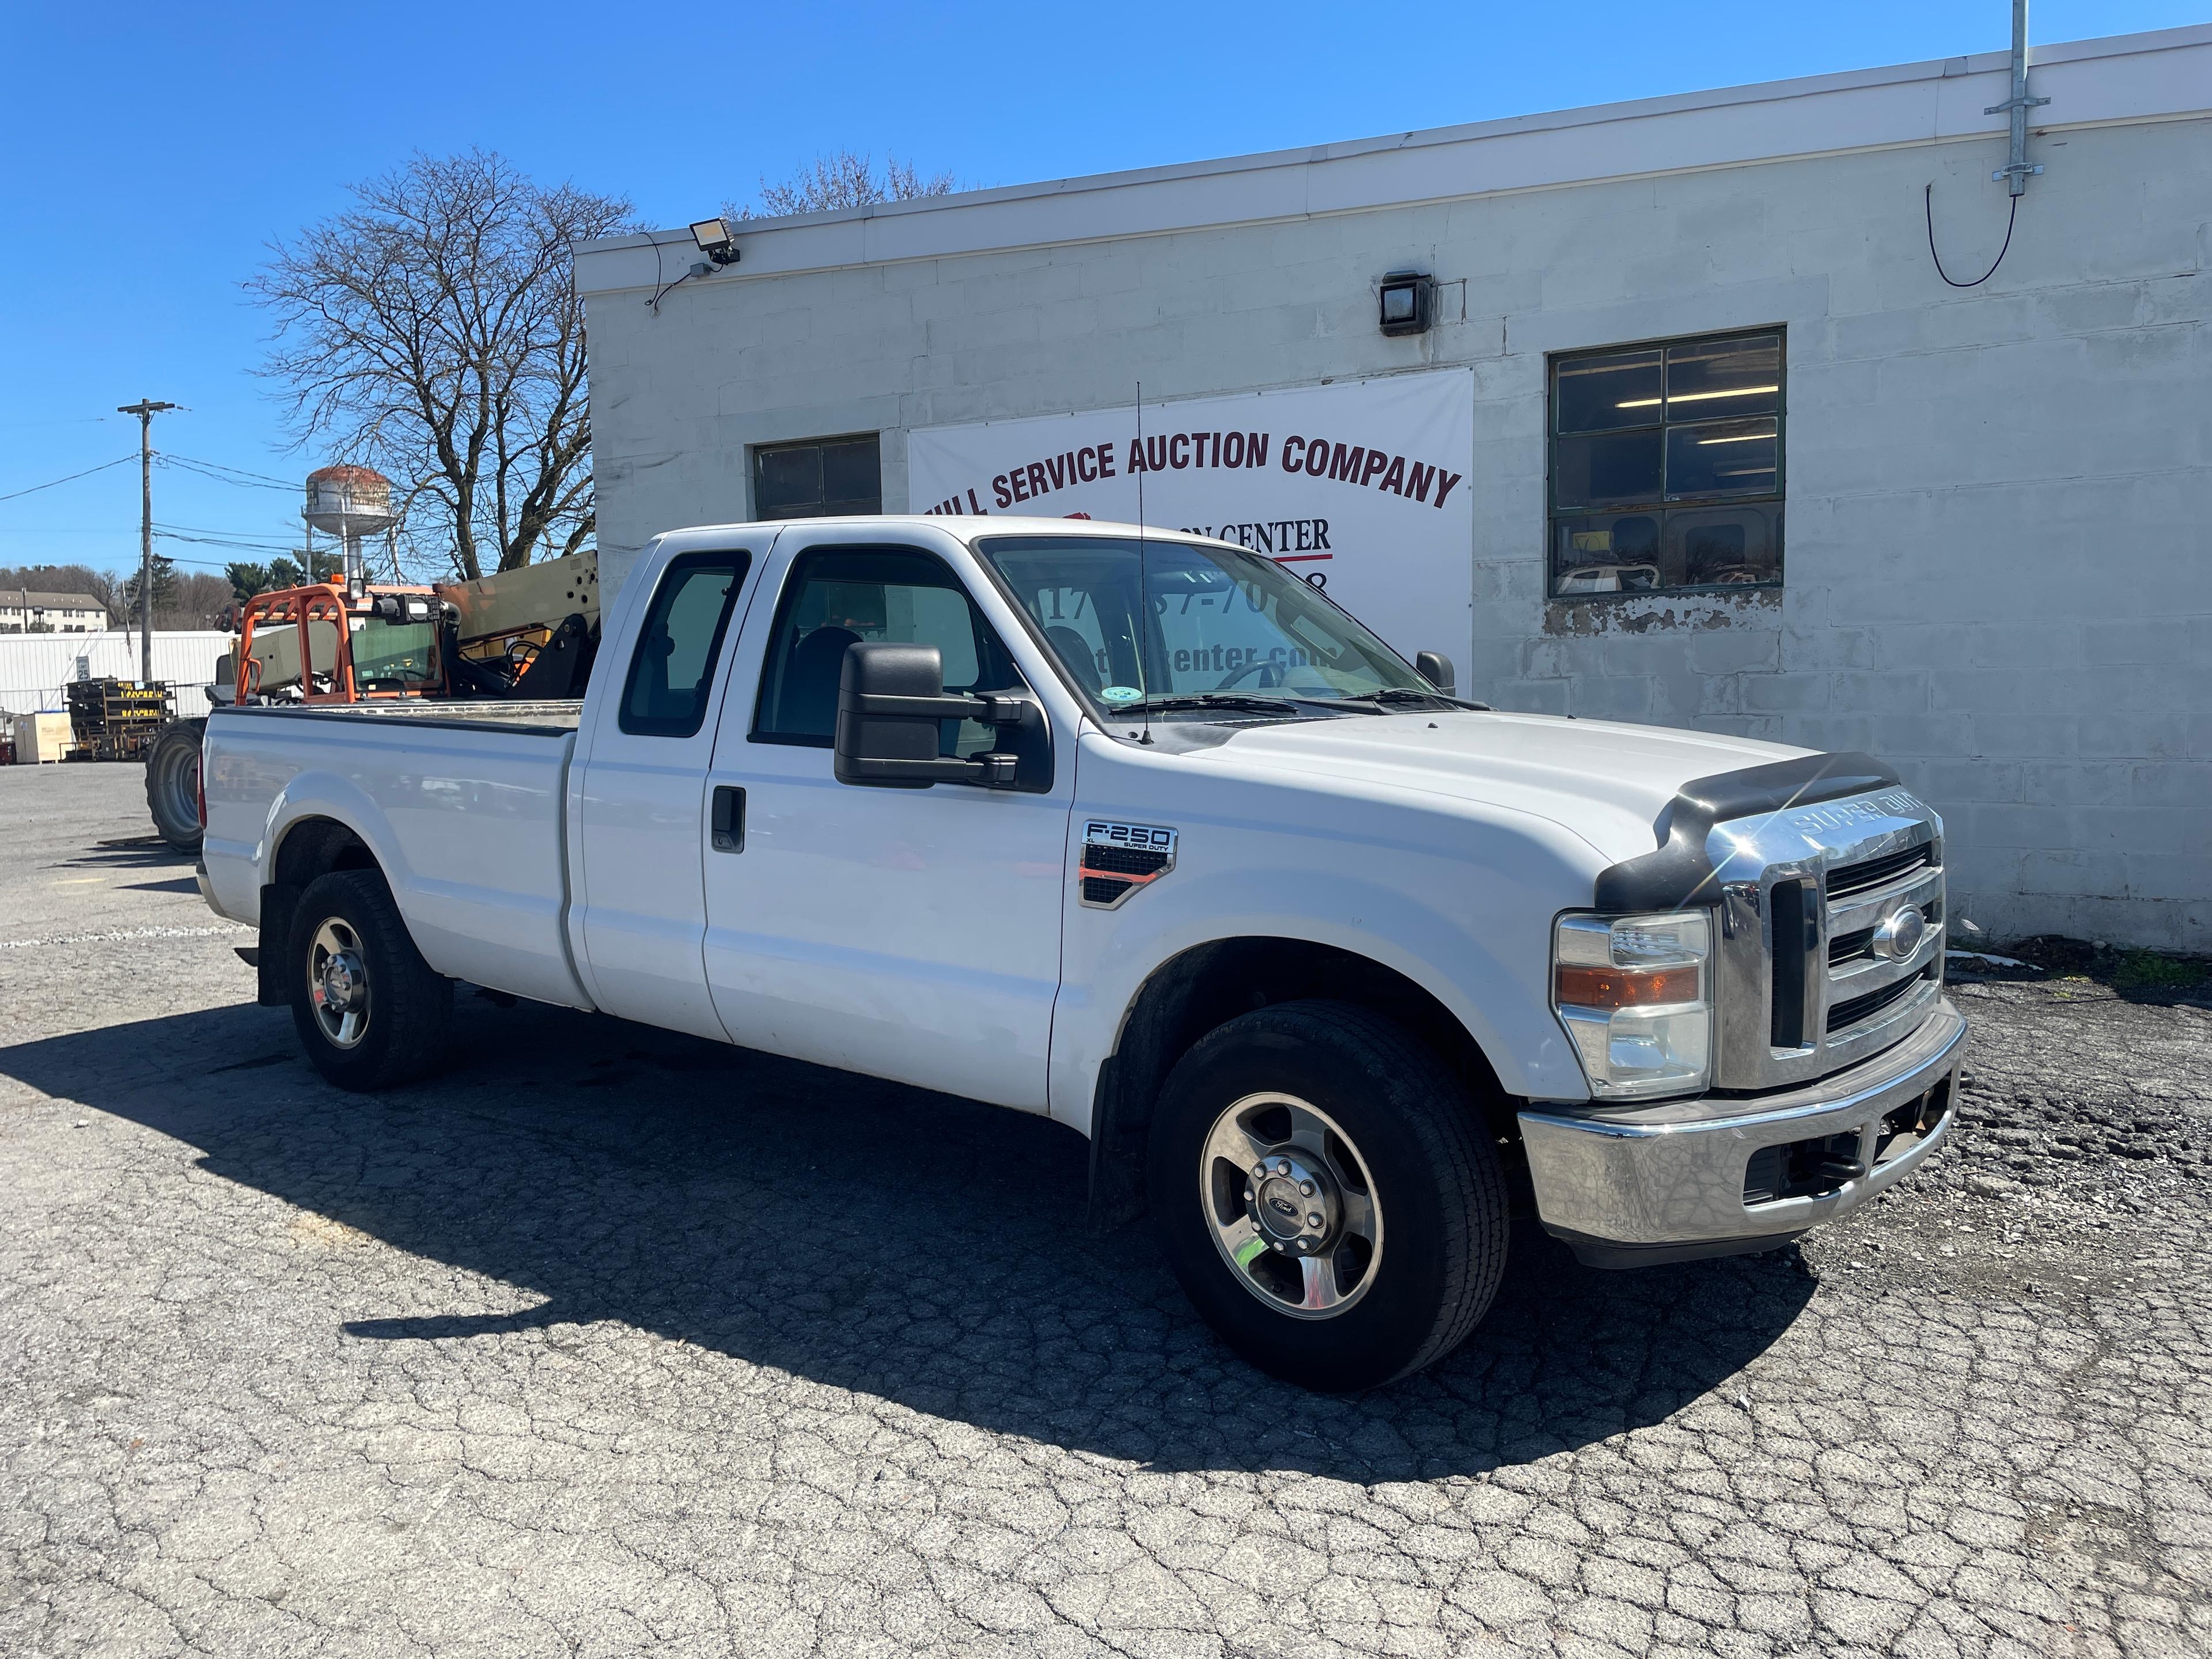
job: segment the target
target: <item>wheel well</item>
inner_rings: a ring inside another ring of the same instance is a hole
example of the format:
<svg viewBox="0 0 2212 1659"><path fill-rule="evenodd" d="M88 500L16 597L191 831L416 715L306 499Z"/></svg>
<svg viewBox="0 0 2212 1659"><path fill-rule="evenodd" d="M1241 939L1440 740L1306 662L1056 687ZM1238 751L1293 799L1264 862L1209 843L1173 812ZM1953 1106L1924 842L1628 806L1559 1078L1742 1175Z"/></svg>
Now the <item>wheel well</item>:
<svg viewBox="0 0 2212 1659"><path fill-rule="evenodd" d="M289 828L278 845L272 876L273 882L299 890L323 874L337 870L380 867L373 853L356 832L335 819L312 817L302 820Z"/></svg>
<svg viewBox="0 0 2212 1659"><path fill-rule="evenodd" d="M1380 1012L1405 1028L1434 1054L1480 1103L1494 1133L1509 1139L1516 1129L1511 1108L1487 1059L1460 1020L1427 989L1396 969L1349 951L1304 940L1266 936L1212 941L1187 951L1158 969L1139 992L1123 1024L1115 1052L1101 1066L1095 1093L1091 1139L1091 1217L1095 1224L1110 1226L1135 1217L1143 1208L1142 1171L1154 1102L1175 1063L1208 1032L1247 1012L1274 1003L1313 998L1347 1002Z"/></svg>
<svg viewBox="0 0 2212 1659"><path fill-rule="evenodd" d="M304 889L319 877L333 871L356 869L381 870L372 851L356 833L337 819L309 817L289 826L278 843L269 883L261 889L259 915L260 954L258 969L258 1001L266 1007L288 1006L291 988L283 964L295 908Z"/></svg>

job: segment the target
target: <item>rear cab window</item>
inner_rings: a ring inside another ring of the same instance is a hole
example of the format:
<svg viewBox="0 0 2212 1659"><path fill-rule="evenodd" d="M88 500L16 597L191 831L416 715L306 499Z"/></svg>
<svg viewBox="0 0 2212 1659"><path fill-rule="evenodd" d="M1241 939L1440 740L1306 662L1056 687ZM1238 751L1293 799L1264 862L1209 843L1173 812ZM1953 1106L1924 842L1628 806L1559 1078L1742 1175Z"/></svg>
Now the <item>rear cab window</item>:
<svg viewBox="0 0 2212 1659"><path fill-rule="evenodd" d="M690 552L675 556L663 572L630 662L619 709L619 729L629 734L685 738L696 734L703 723L721 648L751 555L744 550Z"/></svg>

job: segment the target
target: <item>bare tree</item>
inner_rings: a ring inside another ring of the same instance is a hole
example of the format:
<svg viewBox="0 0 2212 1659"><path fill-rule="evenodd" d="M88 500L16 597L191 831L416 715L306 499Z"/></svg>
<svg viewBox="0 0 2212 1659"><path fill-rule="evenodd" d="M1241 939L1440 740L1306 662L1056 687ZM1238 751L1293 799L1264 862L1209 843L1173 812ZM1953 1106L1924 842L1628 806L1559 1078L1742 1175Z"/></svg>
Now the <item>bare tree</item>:
<svg viewBox="0 0 2212 1659"><path fill-rule="evenodd" d="M828 156L818 156L787 181L775 184L761 180L758 205L725 204L724 216L731 221L793 215L952 193L956 183L949 172L923 177L914 166L889 155L880 173L875 169L871 155L844 148Z"/></svg>
<svg viewBox="0 0 2212 1659"><path fill-rule="evenodd" d="M567 185L540 187L495 153L476 151L442 159L418 155L398 172L352 187L357 204L272 247L272 261L246 287L277 319L264 373L283 382L299 442L334 441L345 459L376 466L391 476L405 509L408 541L467 579L585 548L595 532L582 309L571 281L572 243L632 228L629 203Z"/></svg>

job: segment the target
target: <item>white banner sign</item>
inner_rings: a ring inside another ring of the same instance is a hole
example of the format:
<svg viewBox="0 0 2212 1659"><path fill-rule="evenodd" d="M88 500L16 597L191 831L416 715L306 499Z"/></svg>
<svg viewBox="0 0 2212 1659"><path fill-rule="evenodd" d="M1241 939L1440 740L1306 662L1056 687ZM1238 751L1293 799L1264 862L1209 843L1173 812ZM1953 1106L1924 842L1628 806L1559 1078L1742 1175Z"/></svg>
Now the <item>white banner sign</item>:
<svg viewBox="0 0 2212 1659"><path fill-rule="evenodd" d="M909 497L915 510L935 514L1003 514L1138 521L1139 479L1146 526L1222 538L1279 560L1326 591L1407 657L1424 647L1463 653L1471 636L1473 380L1470 370L1447 370L1347 383L1145 405L1140 416L1133 407L912 431L908 440Z"/></svg>

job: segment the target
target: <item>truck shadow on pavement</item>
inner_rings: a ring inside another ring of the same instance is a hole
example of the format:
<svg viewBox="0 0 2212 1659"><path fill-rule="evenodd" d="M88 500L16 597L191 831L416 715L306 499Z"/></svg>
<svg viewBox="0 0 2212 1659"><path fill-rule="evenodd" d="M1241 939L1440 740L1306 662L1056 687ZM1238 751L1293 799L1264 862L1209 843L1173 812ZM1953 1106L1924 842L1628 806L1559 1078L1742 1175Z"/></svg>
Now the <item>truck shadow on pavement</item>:
<svg viewBox="0 0 2212 1659"><path fill-rule="evenodd" d="M453 1068L428 1084L373 1097L340 1094L307 1067L283 1012L236 1006L0 1048L0 1075L130 1120L199 1149L204 1169L428 1259L544 1296L542 1305L495 1315L422 1305L339 1325L334 1342L465 1342L608 1320L985 1429L1170 1470L1295 1469L1362 1483L1471 1474L1578 1448L1662 1419L1720 1386L1789 1328L1813 1290L1796 1252L1612 1274L1585 1270L1530 1224L1517 1226L1506 1286L1486 1322L1455 1355L1427 1374L1362 1397L1329 1399L1273 1382L1231 1356L1191 1311L1141 1225L1102 1239L1085 1228L1085 1147L1078 1135L1043 1120L594 1017L524 1005L505 1011L464 995ZM428 1297L443 1276L400 1273L393 1281Z"/></svg>

